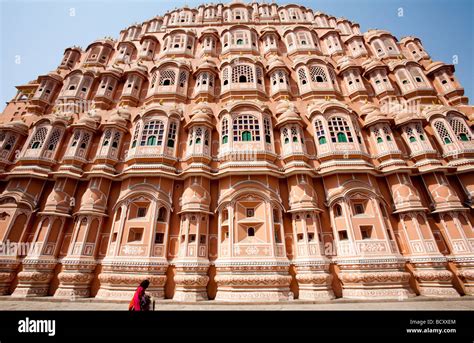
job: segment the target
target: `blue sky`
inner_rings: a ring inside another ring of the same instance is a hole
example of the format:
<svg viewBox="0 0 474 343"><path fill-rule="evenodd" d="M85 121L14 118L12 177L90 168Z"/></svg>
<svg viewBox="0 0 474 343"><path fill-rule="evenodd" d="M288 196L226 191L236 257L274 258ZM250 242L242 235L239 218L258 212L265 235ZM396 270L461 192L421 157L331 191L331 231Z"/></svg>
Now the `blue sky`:
<svg viewBox="0 0 474 343"><path fill-rule="evenodd" d="M0 108L16 94L14 86L26 83L40 75L55 69L59 65L65 48L74 45L78 45L84 48L94 40L106 36L118 37L120 31L133 23L145 21L157 15L162 15L167 10L186 5L193 7L210 1L178 0L171 1L157 0L93 0L71 1L67 0L45 1L0 0L0 54L1 58L0 75ZM456 74L470 99L474 99L473 43L474 29L474 1L469 0L291 0L287 2L276 1L281 4L296 3L339 17L345 17L352 21L359 23L363 32L371 28L385 29L391 32L398 38L412 34L420 38L433 59L453 64L453 56L457 56ZM404 16L399 16L401 8Z"/></svg>

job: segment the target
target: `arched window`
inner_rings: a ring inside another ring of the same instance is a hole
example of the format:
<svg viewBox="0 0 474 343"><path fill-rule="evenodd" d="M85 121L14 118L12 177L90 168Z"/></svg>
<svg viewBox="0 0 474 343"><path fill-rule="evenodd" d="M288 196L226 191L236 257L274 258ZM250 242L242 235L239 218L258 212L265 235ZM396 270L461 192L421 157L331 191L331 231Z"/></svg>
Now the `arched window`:
<svg viewBox="0 0 474 343"><path fill-rule="evenodd" d="M229 134L228 127L228 123L227 119L224 119L222 123L222 144L224 144L228 143L228 132Z"/></svg>
<svg viewBox="0 0 474 343"><path fill-rule="evenodd" d="M233 126L233 133L234 141L260 141L260 131L259 124L257 118L251 115L240 115L234 119Z"/></svg>
<svg viewBox="0 0 474 343"><path fill-rule="evenodd" d="M166 219L166 211L165 207L161 207L158 212L157 222L158 221L159 222L164 222Z"/></svg>
<svg viewBox="0 0 474 343"><path fill-rule="evenodd" d="M254 237L255 235L255 229L253 227L249 227L247 230L247 233L248 237Z"/></svg>
<svg viewBox="0 0 474 343"><path fill-rule="evenodd" d="M463 141L470 141L471 139L471 133L464 120L460 118L452 118L450 119L449 120L449 124L454 132L458 140Z"/></svg>
<svg viewBox="0 0 474 343"><path fill-rule="evenodd" d="M448 144L452 143L452 140L450 135L444 123L440 121L438 121L434 123L435 130L436 129L441 140L444 144Z"/></svg>
<svg viewBox="0 0 474 343"><path fill-rule="evenodd" d="M342 209L340 205L339 204L335 204L333 208L333 212L335 217L341 217L342 215Z"/></svg>
<svg viewBox="0 0 474 343"><path fill-rule="evenodd" d="M326 143L327 142L325 134L325 132L323 124L321 120L316 120L314 124L315 126L315 130L317 139L319 144L321 145Z"/></svg>
<svg viewBox="0 0 474 343"><path fill-rule="evenodd" d="M42 127L38 129L37 129L30 143L29 148L32 149L37 149L41 148L44 143L44 141L46 137L47 131L48 131L46 127Z"/></svg>
<svg viewBox="0 0 474 343"><path fill-rule="evenodd" d="M146 123L144 126L141 138L140 146L150 145L154 145L161 146L162 144L164 132L164 125L162 121L157 120L153 120Z"/></svg>
<svg viewBox="0 0 474 343"><path fill-rule="evenodd" d="M347 122L344 118L340 117L332 117L328 122L328 126L330 135L332 143L345 142L353 142L353 139L349 124Z"/></svg>
<svg viewBox="0 0 474 343"><path fill-rule="evenodd" d="M141 123L139 121L136 125L132 142L132 148L135 148L137 144L139 133L141 127Z"/></svg>
<svg viewBox="0 0 474 343"><path fill-rule="evenodd" d="M176 133L177 129L177 125L175 122L171 122L170 127L169 125L168 137L167 146L173 148L175 145Z"/></svg>
<svg viewBox="0 0 474 343"><path fill-rule="evenodd" d="M264 124L265 138L265 142L267 143L271 143L271 129L270 120L268 118L264 118Z"/></svg>
<svg viewBox="0 0 474 343"><path fill-rule="evenodd" d="M338 132L337 135L337 142L347 142L347 138L346 134L342 132Z"/></svg>

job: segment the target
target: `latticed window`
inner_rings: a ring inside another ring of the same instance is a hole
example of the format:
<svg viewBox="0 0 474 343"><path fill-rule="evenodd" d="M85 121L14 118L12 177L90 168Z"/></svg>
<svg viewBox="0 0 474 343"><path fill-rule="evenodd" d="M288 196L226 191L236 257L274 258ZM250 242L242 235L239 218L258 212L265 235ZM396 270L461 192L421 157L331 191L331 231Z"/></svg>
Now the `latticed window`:
<svg viewBox="0 0 474 343"><path fill-rule="evenodd" d="M78 146L82 149L85 149L87 146L91 137L90 133L86 132L85 132L82 137L81 141L80 142L80 146Z"/></svg>
<svg viewBox="0 0 474 343"><path fill-rule="evenodd" d="M247 65L239 65L232 67L232 82L235 83L252 83L254 82L254 78L253 69L251 66Z"/></svg>
<svg viewBox="0 0 474 343"><path fill-rule="evenodd" d="M471 133L469 129L466 125L463 119L457 118L452 118L450 119L449 120L449 124L453 130L458 140L463 141L470 141L471 139Z"/></svg>
<svg viewBox="0 0 474 343"><path fill-rule="evenodd" d="M140 146L144 146L146 145L151 146L161 146L163 141L164 129L164 125L162 121L157 120L153 120L146 123L144 126L141 138Z"/></svg>
<svg viewBox="0 0 474 343"><path fill-rule="evenodd" d="M104 134L104 137L102 145L104 146L108 146L110 142L111 134L111 130L109 129L107 129Z"/></svg>
<svg viewBox="0 0 474 343"><path fill-rule="evenodd" d="M384 134L387 141L392 141L392 135L390 130L387 126L383 126L383 128L382 129Z"/></svg>
<svg viewBox="0 0 474 343"><path fill-rule="evenodd" d="M77 129L74 133L73 139L71 145L73 147L75 147L77 144L80 138L80 133L82 133L78 130Z"/></svg>
<svg viewBox="0 0 474 343"><path fill-rule="evenodd" d="M257 82L258 84L262 84L262 78L263 74L262 70L258 65L256 68L256 74Z"/></svg>
<svg viewBox="0 0 474 343"><path fill-rule="evenodd" d="M302 45L310 45L310 42L308 36L306 32L299 32L297 35L299 44Z"/></svg>
<svg viewBox="0 0 474 343"><path fill-rule="evenodd" d="M112 143L112 148L117 148L119 144L121 137L121 133L118 131L117 130L114 134L114 135Z"/></svg>
<svg viewBox="0 0 474 343"><path fill-rule="evenodd" d="M187 72L185 71L181 71L179 78L179 85L180 87L184 87L187 79Z"/></svg>
<svg viewBox="0 0 474 343"><path fill-rule="evenodd" d="M229 81L229 68L225 67L227 68L224 68L223 73L223 78L222 76L223 81L223 85L227 85Z"/></svg>
<svg viewBox="0 0 474 343"><path fill-rule="evenodd" d="M280 70L278 70L272 74L272 84L275 85L278 83L284 83L288 84L288 80L287 75L284 71Z"/></svg>
<svg viewBox="0 0 474 343"><path fill-rule="evenodd" d="M172 148L175 146L176 134L177 129L177 125L175 122L171 122L169 127L168 134L167 146Z"/></svg>
<svg viewBox="0 0 474 343"><path fill-rule="evenodd" d="M299 70L298 68L298 74L300 82L303 85L307 84L307 77L306 72L304 68L300 68Z"/></svg>
<svg viewBox="0 0 474 343"><path fill-rule="evenodd" d="M137 122L134 133L132 141L132 146L130 147L135 148L136 146L138 141L140 129L141 127L141 122Z"/></svg>
<svg viewBox="0 0 474 343"><path fill-rule="evenodd" d="M267 143L271 143L271 127L270 120L268 118L264 118L264 123L265 141Z"/></svg>
<svg viewBox="0 0 474 343"><path fill-rule="evenodd" d="M248 36L247 32L243 31L236 31L238 32L234 32L232 37L233 39L233 44L240 45L247 45L248 43Z"/></svg>
<svg viewBox="0 0 474 343"><path fill-rule="evenodd" d="M53 150L55 149L58 143L61 136L61 130L57 128L54 128L50 137L47 144L47 149L52 151Z"/></svg>
<svg viewBox="0 0 474 343"><path fill-rule="evenodd" d="M330 132L331 140L334 143L353 142L353 139L349 124L347 122L344 118L340 117L332 117L328 122L329 134Z"/></svg>
<svg viewBox="0 0 474 343"><path fill-rule="evenodd" d="M209 146L209 136L210 138L209 130L205 130L204 139L204 144L207 146Z"/></svg>
<svg viewBox="0 0 474 343"><path fill-rule="evenodd" d="M406 135L408 138L409 142L416 142L416 136L411 126L406 126L404 130Z"/></svg>
<svg viewBox="0 0 474 343"><path fill-rule="evenodd" d="M332 83L335 89L338 89L338 86L336 77L333 69L332 68L328 68L329 75Z"/></svg>
<svg viewBox="0 0 474 343"><path fill-rule="evenodd" d="M195 132L195 144L201 144L202 142L202 130L201 128L197 128Z"/></svg>
<svg viewBox="0 0 474 343"><path fill-rule="evenodd" d="M178 35L174 36L171 42L172 48L178 49L184 47L185 36L183 35Z"/></svg>
<svg viewBox="0 0 474 343"><path fill-rule="evenodd" d="M444 144L448 144L452 143L452 139L445 125L446 124L441 121L438 121L434 123L434 126L437 131L440 138Z"/></svg>
<svg viewBox="0 0 474 343"><path fill-rule="evenodd" d="M176 75L175 71L168 69L167 70L163 70L160 74L159 85L162 86L174 85L175 83Z"/></svg>
<svg viewBox="0 0 474 343"><path fill-rule="evenodd" d="M9 135L8 140L7 138L6 142L4 146L4 149L8 151L12 149L12 148L15 144L16 140L16 137L13 135Z"/></svg>
<svg viewBox="0 0 474 343"><path fill-rule="evenodd" d="M284 143L284 144L288 144L290 140L289 137L288 129L287 128L283 128L282 131L282 136Z"/></svg>
<svg viewBox="0 0 474 343"><path fill-rule="evenodd" d="M294 143L298 142L298 137L301 133L301 132L297 126L292 126L291 129L291 134L292 140ZM301 135L301 143L304 143L303 137Z"/></svg>
<svg viewBox="0 0 474 343"><path fill-rule="evenodd" d="M310 69L311 80L314 82L327 82L327 77L325 72L323 68L319 66L311 66Z"/></svg>
<svg viewBox="0 0 474 343"><path fill-rule="evenodd" d="M410 70L411 74L417 83L425 84L424 79L424 78L421 74L420 70L417 68L411 68Z"/></svg>
<svg viewBox="0 0 474 343"><path fill-rule="evenodd" d="M378 143L382 143L383 141L383 140L380 133L379 128L375 127L374 126L371 130L377 142Z"/></svg>
<svg viewBox="0 0 474 343"><path fill-rule="evenodd" d="M154 88L156 81L158 72L155 70L152 75L151 82L151 88Z"/></svg>
<svg viewBox="0 0 474 343"><path fill-rule="evenodd" d="M208 85L212 87L213 85L214 77L213 75L206 72L202 72L204 73L201 73L199 78L198 79L197 86L204 85Z"/></svg>
<svg viewBox="0 0 474 343"><path fill-rule="evenodd" d="M315 126L315 130L317 139L319 144L321 145L326 143L327 141L325 130L322 121L320 119L316 120L314 124Z"/></svg>
<svg viewBox="0 0 474 343"><path fill-rule="evenodd" d="M225 118L222 122L222 144L224 144L228 143L228 136L229 132L228 127L228 120L226 119Z"/></svg>
<svg viewBox="0 0 474 343"><path fill-rule="evenodd" d="M417 133L421 141L424 141L425 140L424 131L420 124L416 124L415 127Z"/></svg>
<svg viewBox="0 0 474 343"><path fill-rule="evenodd" d="M257 118L251 115L241 115L233 120L233 131L234 141L260 141L260 131L259 124Z"/></svg>

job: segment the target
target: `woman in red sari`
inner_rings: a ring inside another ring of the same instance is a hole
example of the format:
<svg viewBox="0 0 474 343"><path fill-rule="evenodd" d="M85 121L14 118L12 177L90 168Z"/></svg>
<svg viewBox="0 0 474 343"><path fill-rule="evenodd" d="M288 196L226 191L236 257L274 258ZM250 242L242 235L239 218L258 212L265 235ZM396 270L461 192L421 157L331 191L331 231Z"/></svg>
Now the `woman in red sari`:
<svg viewBox="0 0 474 343"><path fill-rule="evenodd" d="M148 287L150 283L149 280L144 280L137 289L129 305L129 310L132 311L149 311L150 302L150 298L149 296L145 294L145 291Z"/></svg>

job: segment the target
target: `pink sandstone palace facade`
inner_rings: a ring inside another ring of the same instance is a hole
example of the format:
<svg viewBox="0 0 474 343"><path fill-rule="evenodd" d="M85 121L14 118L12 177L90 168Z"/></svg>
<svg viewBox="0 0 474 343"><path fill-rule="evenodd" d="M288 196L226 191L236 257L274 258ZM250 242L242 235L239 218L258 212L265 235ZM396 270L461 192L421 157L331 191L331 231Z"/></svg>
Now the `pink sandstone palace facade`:
<svg viewBox="0 0 474 343"><path fill-rule="evenodd" d="M214 299L221 301L281 301L290 299L323 300L337 297L397 299L419 295L454 297L474 294L474 138L473 134L474 112L454 74L454 66L432 60L417 37L396 38L389 32L372 28L363 34L356 23L296 5L233 2L178 9L123 30L118 39L99 39L85 48L68 47L57 69L21 86L0 117L0 278L0 294L15 297L43 296L129 299L140 281L149 278L153 297L187 301Z"/></svg>

